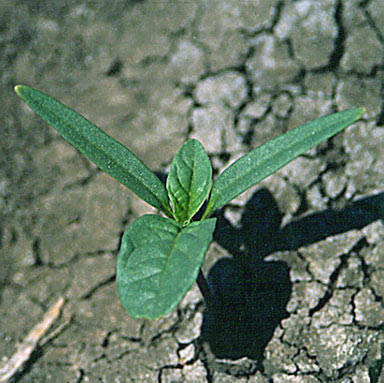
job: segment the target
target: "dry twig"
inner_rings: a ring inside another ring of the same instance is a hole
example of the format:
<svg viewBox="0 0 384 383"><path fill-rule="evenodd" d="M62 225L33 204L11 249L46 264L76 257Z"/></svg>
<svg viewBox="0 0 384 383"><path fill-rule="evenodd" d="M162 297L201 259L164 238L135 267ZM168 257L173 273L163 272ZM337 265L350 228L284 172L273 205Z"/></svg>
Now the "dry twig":
<svg viewBox="0 0 384 383"><path fill-rule="evenodd" d="M5 383L10 382L13 377L21 370L38 346L42 346L58 334L69 322L65 323L61 326L52 334L44 338L43 338L60 315L65 301L64 297L60 297L56 302L46 313L43 318L28 334L20 345L18 346L16 351L13 355L4 365L0 367L0 383Z"/></svg>

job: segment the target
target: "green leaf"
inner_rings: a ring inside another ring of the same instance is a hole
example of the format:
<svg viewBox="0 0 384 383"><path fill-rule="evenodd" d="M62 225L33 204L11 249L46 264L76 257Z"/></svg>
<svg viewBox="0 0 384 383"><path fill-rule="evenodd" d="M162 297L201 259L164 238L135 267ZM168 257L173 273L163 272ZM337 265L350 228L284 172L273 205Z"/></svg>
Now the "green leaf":
<svg viewBox="0 0 384 383"><path fill-rule="evenodd" d="M364 107L359 109L349 110L329 115L295 128L273 139L249 152L231 165L221 173L213 185L210 198L205 212L203 218L207 217L217 209L223 206L243 192L273 173L295 158L324 140L334 135L358 120L365 112Z"/></svg>
<svg viewBox="0 0 384 383"><path fill-rule="evenodd" d="M76 112L72 110L53 98L40 91L24 85L17 85L14 90L28 105L32 109L70 143L104 171L134 192L138 196L151 205L158 209L163 210L166 214L171 215L166 188L157 176L136 156L124 146Z"/></svg>
<svg viewBox="0 0 384 383"><path fill-rule="evenodd" d="M174 220L153 215L144 215L129 226L123 236L117 262L117 283L119 295L123 305L129 314L133 317L143 317L154 319L166 314L172 310L182 299L195 281L212 237L215 227L216 219L210 219L199 222L194 222L184 228Z"/></svg>
<svg viewBox="0 0 384 383"><path fill-rule="evenodd" d="M181 224L188 224L191 219L199 209L208 196L212 181L212 169L209 158L200 142L192 138L183 144L173 160L167 180L167 188L169 197L172 203L175 217Z"/></svg>

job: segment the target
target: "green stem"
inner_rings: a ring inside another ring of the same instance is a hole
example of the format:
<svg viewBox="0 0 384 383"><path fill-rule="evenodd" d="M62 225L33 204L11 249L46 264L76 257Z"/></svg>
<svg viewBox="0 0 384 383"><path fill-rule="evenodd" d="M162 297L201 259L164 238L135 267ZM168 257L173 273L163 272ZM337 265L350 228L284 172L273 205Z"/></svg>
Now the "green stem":
<svg viewBox="0 0 384 383"><path fill-rule="evenodd" d="M218 312L218 307L211 289L208 284L201 269L200 268L198 276L196 281L198 286L205 301L207 309L215 316Z"/></svg>

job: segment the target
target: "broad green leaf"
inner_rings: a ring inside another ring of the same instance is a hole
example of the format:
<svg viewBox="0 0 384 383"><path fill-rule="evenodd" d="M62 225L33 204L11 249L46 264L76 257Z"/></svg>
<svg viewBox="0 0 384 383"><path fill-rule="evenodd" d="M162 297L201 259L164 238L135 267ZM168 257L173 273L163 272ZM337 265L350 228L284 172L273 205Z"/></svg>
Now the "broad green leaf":
<svg viewBox="0 0 384 383"><path fill-rule="evenodd" d="M212 237L215 227L216 219L210 219L199 222L194 222L184 228L174 220L153 215L144 215L129 226L124 234L117 261L117 283L119 295L123 305L129 314L133 317L143 317L154 319L166 314L172 310L182 299L195 281Z"/></svg>
<svg viewBox="0 0 384 383"><path fill-rule="evenodd" d="M167 180L167 186L168 194L173 206L174 215L178 222L188 224L191 219L199 209L208 196L212 181L212 169L209 158L200 142L194 139L191 139L184 143L176 155L172 163Z"/></svg>
<svg viewBox="0 0 384 383"><path fill-rule="evenodd" d="M223 206L243 192L273 173L295 158L324 140L334 135L358 120L365 112L364 108L348 110L323 117L295 128L277 137L254 149L235 162L222 172L214 183L212 189L210 198L205 212L203 218L207 217L217 209Z"/></svg>
<svg viewBox="0 0 384 383"><path fill-rule="evenodd" d="M124 146L76 112L72 110L53 98L40 91L24 85L17 85L14 90L27 104L33 110L69 142L105 172L130 189L146 202L158 209L163 210L166 214L171 215L166 188L157 176L136 156Z"/></svg>

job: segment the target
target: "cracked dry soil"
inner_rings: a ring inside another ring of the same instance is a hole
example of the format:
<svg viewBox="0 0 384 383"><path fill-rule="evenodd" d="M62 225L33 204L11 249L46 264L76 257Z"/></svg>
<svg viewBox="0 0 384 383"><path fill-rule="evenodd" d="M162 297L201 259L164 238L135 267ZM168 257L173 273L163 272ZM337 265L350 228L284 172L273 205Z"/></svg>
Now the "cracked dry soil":
<svg viewBox="0 0 384 383"><path fill-rule="evenodd" d="M114 382L369 383L383 383L384 266L383 183L384 175L383 82L384 60L384 9L381 0L285 0L109 1L28 2L0 3L1 127L0 164L0 365L7 362L20 342L59 296L67 297L65 309L71 316L70 325L34 352L15 382ZM38 87L77 110L139 155L153 169L166 176L172 157L187 138L199 138L211 157L216 174L239 156L288 129L333 111L362 106L368 109L362 121L300 157L217 213L219 223L204 268L223 310L221 321L212 320L195 285L176 310L156 321L134 320L123 311L117 296L114 275L115 260L122 232L137 216L153 211L110 177L103 174L51 130L14 95L11 87L19 82Z"/></svg>

